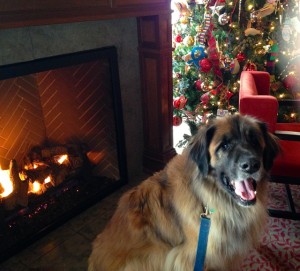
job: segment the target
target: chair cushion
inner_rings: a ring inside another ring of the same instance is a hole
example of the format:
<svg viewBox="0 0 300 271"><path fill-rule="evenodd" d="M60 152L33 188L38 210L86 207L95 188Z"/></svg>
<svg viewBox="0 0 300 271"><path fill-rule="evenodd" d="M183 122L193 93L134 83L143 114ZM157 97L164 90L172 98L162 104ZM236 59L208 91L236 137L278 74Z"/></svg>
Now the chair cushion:
<svg viewBox="0 0 300 271"><path fill-rule="evenodd" d="M283 176L294 177L300 177L300 141L280 140L280 144L282 149L282 154L277 157L274 162L273 169L272 167L271 175Z"/></svg>

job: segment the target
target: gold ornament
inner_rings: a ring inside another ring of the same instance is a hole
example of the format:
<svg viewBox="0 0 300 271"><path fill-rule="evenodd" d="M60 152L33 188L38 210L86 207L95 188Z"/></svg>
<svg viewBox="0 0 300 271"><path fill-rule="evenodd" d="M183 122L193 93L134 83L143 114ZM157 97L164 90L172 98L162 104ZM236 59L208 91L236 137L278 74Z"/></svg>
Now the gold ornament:
<svg viewBox="0 0 300 271"><path fill-rule="evenodd" d="M247 28L245 31L245 36L254 36L262 33L261 32L261 31L254 28Z"/></svg>
<svg viewBox="0 0 300 271"><path fill-rule="evenodd" d="M185 3L179 2L175 2L174 4L176 8L177 8L181 15L189 16L191 12L190 11Z"/></svg>
<svg viewBox="0 0 300 271"><path fill-rule="evenodd" d="M194 38L191 36L186 36L183 41L183 43L187 46L192 46L194 43Z"/></svg>
<svg viewBox="0 0 300 271"><path fill-rule="evenodd" d="M264 55L266 52L263 47L260 47L255 49L255 54L260 55Z"/></svg>
<svg viewBox="0 0 300 271"><path fill-rule="evenodd" d="M192 59L191 54L190 52L189 54L187 54L183 56L182 55L182 59L186 62L190 61Z"/></svg>
<svg viewBox="0 0 300 271"><path fill-rule="evenodd" d="M201 25L197 25L199 26L195 26L197 27L195 28L197 32L197 33L201 33L203 28L202 27Z"/></svg>
<svg viewBox="0 0 300 271"><path fill-rule="evenodd" d="M210 82L203 82L202 81L201 86L202 91L206 92L210 90L209 83Z"/></svg>
<svg viewBox="0 0 300 271"><path fill-rule="evenodd" d="M189 22L189 21L188 17L184 16L180 18L180 23L184 24L188 24Z"/></svg>
<svg viewBox="0 0 300 271"><path fill-rule="evenodd" d="M271 14L275 11L275 5L270 3L266 3L262 8L257 11L257 17L260 19Z"/></svg>

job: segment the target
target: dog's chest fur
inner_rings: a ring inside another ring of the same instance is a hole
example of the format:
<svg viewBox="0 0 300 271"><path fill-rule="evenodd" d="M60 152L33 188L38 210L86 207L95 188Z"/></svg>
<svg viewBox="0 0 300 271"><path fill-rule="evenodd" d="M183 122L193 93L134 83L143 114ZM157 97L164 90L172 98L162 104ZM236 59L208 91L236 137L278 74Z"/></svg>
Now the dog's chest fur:
<svg viewBox="0 0 300 271"><path fill-rule="evenodd" d="M198 176L196 166L191 164L190 169L186 167L184 153L182 157L173 160L174 165L169 166L172 170L167 170L168 177L179 181L173 188L173 202L182 223L182 231L185 244L185 248L181 251L183 256L179 256L179 251L177 257L185 257L191 261L192 266L194 263L197 246L200 224L200 216L203 211L203 206L206 205L216 210L211 216L211 225L207 250L206 259L207 270L233 270L239 266L242 258L246 256L250 248L256 245L263 230L267 218L267 214L265 208L265 200L264 193L267 183L259 184L256 205L249 208L239 206L228 197L228 201L224 201L225 194L221 195L211 181L206 184L202 182L199 186L192 183L197 181ZM187 176L195 176L189 180L185 179L183 172L189 171ZM188 203L182 198L189 199ZM196 191L202 191L199 195ZM195 173L191 174L194 169Z"/></svg>

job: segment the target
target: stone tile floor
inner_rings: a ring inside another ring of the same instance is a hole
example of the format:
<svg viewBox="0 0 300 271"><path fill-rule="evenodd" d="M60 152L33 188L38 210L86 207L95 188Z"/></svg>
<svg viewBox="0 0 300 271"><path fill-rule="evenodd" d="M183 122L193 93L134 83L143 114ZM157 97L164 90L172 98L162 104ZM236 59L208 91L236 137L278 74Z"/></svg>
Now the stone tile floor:
<svg viewBox="0 0 300 271"><path fill-rule="evenodd" d="M91 250L91 243L104 227L112 215L117 205L120 196L127 190L138 183L146 177L144 176L137 176L133 182L124 186L98 203L88 209L61 226L8 260L0 264L0 271L83 271L87 270L87 260Z"/></svg>
<svg viewBox="0 0 300 271"><path fill-rule="evenodd" d="M0 264L0 271L87 271L87 260L91 250L91 243L97 235L104 227L113 213L120 197L123 193L146 178L146 174L138 177L130 184L124 186L120 189L50 233L7 261ZM241 269L244 271L293 271L300 270L300 221L287 220L283 219L269 218L268 226L264 235L261 245L257 250L253 250L249 255ZM285 209L286 205L284 202L285 197L280 185L274 185L271 190L272 203L279 207ZM296 199L300 194L297 188ZM297 208L300 201L297 200Z"/></svg>

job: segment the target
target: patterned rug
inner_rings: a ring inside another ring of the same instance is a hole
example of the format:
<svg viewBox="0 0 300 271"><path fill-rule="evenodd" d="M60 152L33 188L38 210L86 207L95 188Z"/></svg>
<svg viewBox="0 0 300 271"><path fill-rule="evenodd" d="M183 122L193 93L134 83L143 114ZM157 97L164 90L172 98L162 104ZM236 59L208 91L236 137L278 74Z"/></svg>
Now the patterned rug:
<svg viewBox="0 0 300 271"><path fill-rule="evenodd" d="M300 221L291 220L274 218L270 217L268 221L268 225L262 238L260 248L253 250L243 264L241 271L300 271ZM281 184L277 184L271 183L269 207L275 209L288 210L288 205L286 199L286 194L284 186ZM296 186L291 186L292 193L294 200L296 209L300 211L300 188Z"/></svg>

